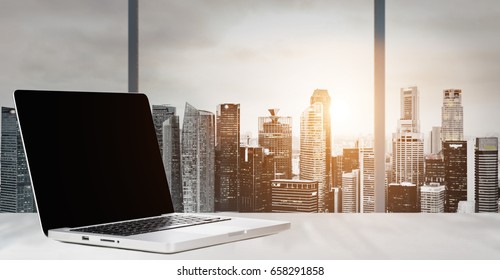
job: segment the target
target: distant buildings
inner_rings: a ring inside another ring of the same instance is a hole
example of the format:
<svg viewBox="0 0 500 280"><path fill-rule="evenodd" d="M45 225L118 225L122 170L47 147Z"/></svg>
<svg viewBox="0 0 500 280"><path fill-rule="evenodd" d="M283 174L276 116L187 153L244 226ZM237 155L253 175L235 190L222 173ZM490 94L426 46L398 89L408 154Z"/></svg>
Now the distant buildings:
<svg viewBox="0 0 500 280"><path fill-rule="evenodd" d="M197 212L214 212L214 182L215 160L215 121L214 114L210 112L197 109L188 103L186 103L183 123L182 138L182 151L181 155L182 161L183 193L184 212L190 213Z"/></svg>
<svg viewBox="0 0 500 280"><path fill-rule="evenodd" d="M444 183L445 179L445 168L444 159L442 153L437 154L430 154L425 157L425 176L424 181L426 184L433 183Z"/></svg>
<svg viewBox="0 0 500 280"><path fill-rule="evenodd" d="M238 174L240 161L239 158L240 134L240 104L235 104L225 103L217 106L216 119L216 135L215 158L215 211L238 211Z"/></svg>
<svg viewBox="0 0 500 280"><path fill-rule="evenodd" d="M432 127L432 129L430 133L430 145L431 149L430 153L433 154L438 154L442 149L441 129L441 127Z"/></svg>
<svg viewBox="0 0 500 280"><path fill-rule="evenodd" d="M279 109L269 109L270 116L258 118L258 126L259 132L258 140L259 146L269 149L269 152L274 154L276 165L276 178L283 179L292 179L292 117L286 117L278 116Z"/></svg>
<svg viewBox="0 0 500 280"><path fill-rule="evenodd" d="M498 137L486 137L484 138L477 138L475 148L475 212L498 212L499 195L498 166Z"/></svg>
<svg viewBox="0 0 500 280"><path fill-rule="evenodd" d="M15 109L13 108L2 107L1 139L0 160L1 167L0 190L0 212L22 213L31 212L36 212L36 207L25 155L17 120Z"/></svg>
<svg viewBox="0 0 500 280"><path fill-rule="evenodd" d="M318 182L307 180L288 180L285 179L281 180L271 180L272 192L272 212L318 212Z"/></svg>

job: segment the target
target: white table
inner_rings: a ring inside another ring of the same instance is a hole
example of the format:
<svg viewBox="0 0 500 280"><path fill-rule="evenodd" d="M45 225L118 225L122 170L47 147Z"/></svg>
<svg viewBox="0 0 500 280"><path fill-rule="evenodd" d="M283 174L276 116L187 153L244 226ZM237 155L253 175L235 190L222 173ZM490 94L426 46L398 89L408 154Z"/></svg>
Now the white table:
<svg viewBox="0 0 500 280"><path fill-rule="evenodd" d="M278 234L174 254L160 254L63 243L47 239L41 231L36 214L14 214L0 213L0 259L181 259L199 259L203 260L216 259L252 259L256 260L271 259L489 259L500 259L500 214L298 214L273 214L267 213L257 214L223 213L228 215L281 220L289 220L292 224L292 228Z"/></svg>

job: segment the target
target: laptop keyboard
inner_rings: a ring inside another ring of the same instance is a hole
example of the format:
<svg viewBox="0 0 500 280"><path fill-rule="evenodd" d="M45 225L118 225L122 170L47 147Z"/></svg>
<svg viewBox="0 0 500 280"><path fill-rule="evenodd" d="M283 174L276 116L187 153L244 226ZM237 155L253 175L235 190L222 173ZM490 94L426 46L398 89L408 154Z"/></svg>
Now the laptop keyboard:
<svg viewBox="0 0 500 280"><path fill-rule="evenodd" d="M164 216L153 218L116 223L96 226L84 227L71 229L70 231L84 232L89 233L103 234L123 236L127 236L140 234L177 228L196 225L230 220L230 218L188 215L170 215L168 216Z"/></svg>

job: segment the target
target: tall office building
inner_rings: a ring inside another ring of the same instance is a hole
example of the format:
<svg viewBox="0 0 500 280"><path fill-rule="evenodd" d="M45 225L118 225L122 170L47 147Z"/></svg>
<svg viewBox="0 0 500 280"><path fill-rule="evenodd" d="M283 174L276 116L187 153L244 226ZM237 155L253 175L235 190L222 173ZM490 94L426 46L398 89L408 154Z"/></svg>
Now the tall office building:
<svg viewBox="0 0 500 280"><path fill-rule="evenodd" d="M323 132L325 135L325 166L326 164L325 173L325 180L324 178L325 189L328 191L331 187L331 158L332 154L331 147L332 149L331 130L331 116L330 111L331 99L326 89L315 89L310 99L310 104L311 106L317 103L322 103L323 125Z"/></svg>
<svg viewBox="0 0 500 280"><path fill-rule="evenodd" d="M327 210L327 196L328 192L326 155L326 136L324 122L323 104L318 102L317 102L307 108L301 115L300 136L300 180L309 180L318 182L318 212L324 212Z"/></svg>
<svg viewBox="0 0 500 280"><path fill-rule="evenodd" d="M163 123L169 118L175 115L176 113L176 109L174 106L168 105L152 105L152 111L153 121L161 154L163 155L163 147L164 149L163 140Z"/></svg>
<svg viewBox="0 0 500 280"><path fill-rule="evenodd" d="M399 127L401 131L419 133L420 131L419 106L419 92L416 86L411 86L413 87L401 88L400 93L400 106L401 110L400 117Z"/></svg>
<svg viewBox="0 0 500 280"><path fill-rule="evenodd" d="M359 170L355 169L348 173L342 173L342 213L359 213L360 199L360 189L359 182L360 177Z"/></svg>
<svg viewBox="0 0 500 280"><path fill-rule="evenodd" d="M240 136L240 104L231 104L225 103L217 106L216 119L217 124L216 129L215 167L215 211L238 211L238 181Z"/></svg>
<svg viewBox="0 0 500 280"><path fill-rule="evenodd" d="M331 163L331 169L332 187L341 187L342 183L342 176L343 168L342 164L343 160L343 155L339 155L335 156L332 156Z"/></svg>
<svg viewBox="0 0 500 280"><path fill-rule="evenodd" d="M359 155L360 163L360 190L361 188L360 195L361 195L360 200L360 213L371 213L375 212L375 165L374 156L375 156L373 148L360 148L360 157Z"/></svg>
<svg viewBox="0 0 500 280"><path fill-rule="evenodd" d="M415 213L420 212L418 193L416 184L405 182L400 183L392 183L388 185L387 196L387 204L386 208L387 212L392 213Z"/></svg>
<svg viewBox="0 0 500 280"><path fill-rule="evenodd" d="M164 164L165 170L175 212L183 212L183 193L182 184L181 161L180 134L179 117L176 115L172 115L163 122L163 135L162 139L163 145L163 152L162 156Z"/></svg>
<svg viewBox="0 0 500 280"><path fill-rule="evenodd" d="M432 129L430 133L430 149L431 154L438 154L442 149L441 129L441 127L432 127Z"/></svg>
<svg viewBox="0 0 500 280"><path fill-rule="evenodd" d="M430 154L425 157L425 176L424 181L426 184L433 183L444 183L445 179L445 168L444 159L442 153L436 154Z"/></svg>
<svg viewBox="0 0 500 280"><path fill-rule="evenodd" d="M447 89L443 91L442 123L441 132L442 141L464 141L463 128L463 116L462 95L462 91L459 89Z"/></svg>
<svg viewBox="0 0 500 280"><path fill-rule="evenodd" d="M13 108L2 107L1 139L0 160L1 167L0 190L0 212L24 213L29 212L36 212L36 206L34 200L33 190L32 189L24 150L18 125L15 109Z"/></svg>
<svg viewBox="0 0 500 280"><path fill-rule="evenodd" d="M410 182L420 186L424 183L424 150L423 135L420 131L419 116L419 94L416 87L401 88L401 117L398 123L398 127L397 132L393 134L392 140L393 144L392 181L394 183Z"/></svg>
<svg viewBox="0 0 500 280"><path fill-rule="evenodd" d="M258 118L259 124L259 133L258 140L259 146L269 149L270 152L274 154L276 165L276 177L280 179L292 179L292 117L286 117L278 116L279 109L269 109L270 116Z"/></svg>
<svg viewBox="0 0 500 280"><path fill-rule="evenodd" d="M243 212L271 212L271 181L273 180L274 160L273 161L274 156L268 152L267 148L257 147L240 147L239 150L240 157L239 184L239 198L238 211Z"/></svg>
<svg viewBox="0 0 500 280"><path fill-rule="evenodd" d="M345 148L343 149L342 162L342 172L351 172L352 170L359 169L360 167L360 150L357 146L356 148Z"/></svg>
<svg viewBox="0 0 500 280"><path fill-rule="evenodd" d="M486 137L484 138L476 138L475 153L475 212L498 212L499 195L498 166L498 137Z"/></svg>
<svg viewBox="0 0 500 280"><path fill-rule="evenodd" d="M429 183L431 184L426 184L422 186L420 191L421 199L420 198L421 204L421 213L444 213L445 186L438 183Z"/></svg>
<svg viewBox="0 0 500 280"><path fill-rule="evenodd" d="M443 150L442 150L445 168L445 182L446 187L445 204L445 213L456 213L457 211L459 201L467 201L467 141L445 141L443 144Z"/></svg>
<svg viewBox="0 0 500 280"><path fill-rule="evenodd" d="M183 125L181 147L183 192L184 212L190 213L199 212L214 212L214 182L215 160L215 119L213 113L206 111L198 110L187 102L186 104Z"/></svg>
<svg viewBox="0 0 500 280"><path fill-rule="evenodd" d="M279 212L283 213L292 212L318 212L318 182L307 180L292 180L283 179L279 180L271 180L272 194L272 212Z"/></svg>

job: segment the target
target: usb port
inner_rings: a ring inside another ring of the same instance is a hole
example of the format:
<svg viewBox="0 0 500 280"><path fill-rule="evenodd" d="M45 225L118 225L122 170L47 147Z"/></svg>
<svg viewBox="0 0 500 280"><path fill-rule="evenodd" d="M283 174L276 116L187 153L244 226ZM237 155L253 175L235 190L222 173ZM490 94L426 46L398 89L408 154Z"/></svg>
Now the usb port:
<svg viewBox="0 0 500 280"><path fill-rule="evenodd" d="M82 236L82 240L87 241L89 240L89 237L87 236Z"/></svg>

